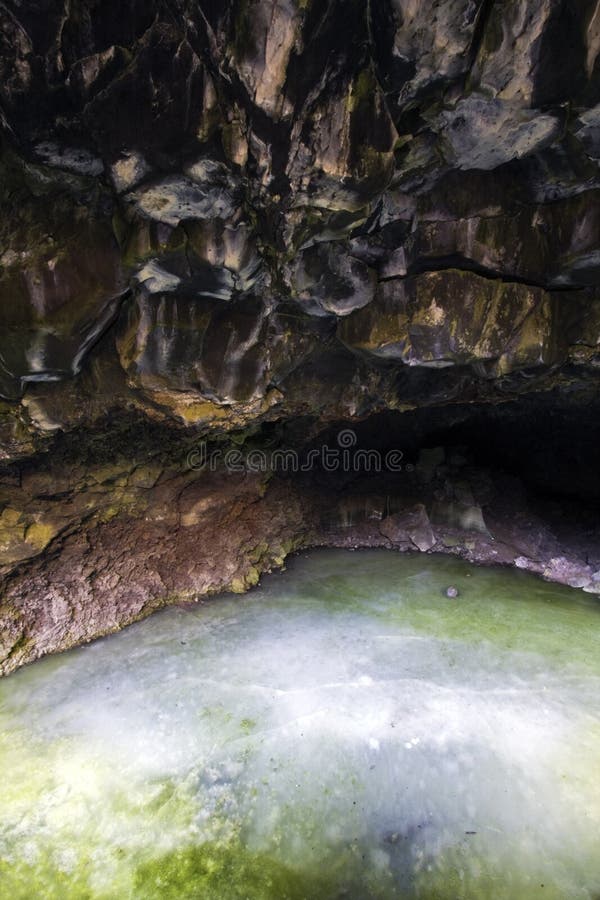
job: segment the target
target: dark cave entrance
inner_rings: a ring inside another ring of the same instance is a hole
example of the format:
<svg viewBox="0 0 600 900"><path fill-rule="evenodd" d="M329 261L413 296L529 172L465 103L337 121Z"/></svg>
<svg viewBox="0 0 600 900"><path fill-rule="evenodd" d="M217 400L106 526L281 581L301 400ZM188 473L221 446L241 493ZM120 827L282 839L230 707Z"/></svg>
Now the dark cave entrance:
<svg viewBox="0 0 600 900"><path fill-rule="evenodd" d="M282 444L300 449L301 460L313 453L316 463L298 477L330 489L347 490L367 479L392 485L406 476L437 448L444 448L446 455L478 467L496 470L519 479L527 489L541 499L580 503L592 508L600 508L600 400L559 396L553 392L546 395L535 395L497 403L459 403L421 408L404 412L388 411L374 414L359 421L338 421L317 432L308 420L291 421L282 428ZM349 432L354 436L350 451L360 456L356 465L344 466L342 441ZM339 464L321 465L322 456L314 453L323 446L339 451ZM399 453L403 464L400 472L388 471L385 464L387 453ZM379 469L375 463L377 453L381 461Z"/></svg>

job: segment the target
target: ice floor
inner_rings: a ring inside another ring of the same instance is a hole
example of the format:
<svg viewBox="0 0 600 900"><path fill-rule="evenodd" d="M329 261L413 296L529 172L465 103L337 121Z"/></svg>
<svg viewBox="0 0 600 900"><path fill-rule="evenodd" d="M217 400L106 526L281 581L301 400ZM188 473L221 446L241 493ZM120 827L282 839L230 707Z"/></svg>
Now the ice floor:
<svg viewBox="0 0 600 900"><path fill-rule="evenodd" d="M448 557L322 550L291 560L287 572L268 578L246 597L223 598L185 609L173 608L87 647L38 662L0 682L0 898L119 900L342 898L397 898L518 900L600 898L600 603L594 598L512 571L479 569ZM443 596L450 583L461 592L456 600Z"/></svg>

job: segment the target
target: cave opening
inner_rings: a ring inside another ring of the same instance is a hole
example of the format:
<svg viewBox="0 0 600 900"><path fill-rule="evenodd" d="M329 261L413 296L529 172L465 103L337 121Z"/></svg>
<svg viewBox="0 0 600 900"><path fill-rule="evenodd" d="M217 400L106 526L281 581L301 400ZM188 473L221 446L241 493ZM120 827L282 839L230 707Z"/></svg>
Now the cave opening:
<svg viewBox="0 0 600 900"><path fill-rule="evenodd" d="M579 400L550 393L496 404L472 403L376 413L357 421L338 420L324 427L310 418L267 426L248 439L248 450L239 453L239 464L267 470L310 500L320 515L321 534L315 543L352 547L384 545L408 549L442 549L484 562L516 564L576 586L595 585L594 576L600 567L598 512L600 498L598 402L585 397ZM412 518L425 530L414 543L402 525Z"/></svg>
<svg viewBox="0 0 600 900"><path fill-rule="evenodd" d="M494 469L514 476L540 498L570 500L592 507L600 503L600 468L598 464L598 449L600 445L599 402L596 398L565 396L550 393L505 400L499 403L459 402L404 411L389 410L351 421L340 420L317 430L316 436L306 437L316 427L309 422L289 422L280 429L282 443L298 447L302 457L323 446L344 450L339 441L340 432L350 430L351 448L365 452L363 460L350 461L349 472L344 472L344 461L341 453L337 465L333 456L330 468L320 465L323 455L315 456L315 466L308 465L317 481L324 480L330 485L346 489L370 475L381 475L381 482L394 482L394 472L386 469L385 458L388 453L398 451L403 472L417 465L423 450L441 448L458 457L462 454L472 465ZM380 455L380 463L368 458L369 449Z"/></svg>

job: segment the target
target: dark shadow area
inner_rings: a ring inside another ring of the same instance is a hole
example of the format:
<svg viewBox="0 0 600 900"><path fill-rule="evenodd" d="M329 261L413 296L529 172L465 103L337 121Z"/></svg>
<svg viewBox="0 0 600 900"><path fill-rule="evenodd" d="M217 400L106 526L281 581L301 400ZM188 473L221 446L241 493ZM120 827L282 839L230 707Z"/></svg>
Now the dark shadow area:
<svg viewBox="0 0 600 900"><path fill-rule="evenodd" d="M417 463L423 450L440 446L462 454L469 463L478 467L489 468L517 477L533 494L550 499L577 501L596 508L600 503L600 468L598 464L598 449L600 445L600 402L578 402L552 392L497 404L457 404L400 412L386 412L374 415L358 423L337 422L307 439L310 426L305 422L286 425L284 444L301 447L304 455L323 446L340 450L339 433L351 429L355 436L352 451L378 451L383 461L387 453L394 450L401 454L405 469ZM341 453L338 469L321 465L319 457L309 473L300 473L300 477L343 490L370 475L393 483L398 476L386 470L384 462L379 473L365 455L365 466L355 471L345 471Z"/></svg>

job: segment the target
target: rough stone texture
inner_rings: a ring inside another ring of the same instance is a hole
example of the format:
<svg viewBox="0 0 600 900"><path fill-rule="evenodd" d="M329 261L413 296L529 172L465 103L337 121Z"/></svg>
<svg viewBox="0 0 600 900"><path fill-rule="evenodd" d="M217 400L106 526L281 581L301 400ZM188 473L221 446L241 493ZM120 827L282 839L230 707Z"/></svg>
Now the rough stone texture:
<svg viewBox="0 0 600 900"><path fill-rule="evenodd" d="M380 533L394 545L409 545L410 549L417 549L424 552L432 549L435 545L436 541L425 506L417 503L414 507L387 516L380 525Z"/></svg>
<svg viewBox="0 0 600 900"><path fill-rule="evenodd" d="M338 328L339 336L348 346L383 359L398 360L410 366L443 367L464 364L477 365L479 376L497 376L564 361L568 355L568 346L563 341L566 337L560 325L561 308L550 294L537 287L491 280L468 272L449 270L383 282L375 302L341 322Z"/></svg>
<svg viewBox="0 0 600 900"><path fill-rule="evenodd" d="M182 465L181 453L173 446L170 460L160 455L135 460L122 457L69 466L69 457L23 473L21 486L2 485L4 507L0 523L3 596L0 638L0 674L51 651L61 650L115 630L172 602L191 602L223 590L241 592L257 583L262 573L283 564L286 555L297 549L319 546L393 548L397 550L452 553L479 563L513 565L538 573L547 579L600 594L600 528L594 519L581 523L581 513L545 505L528 496L517 479L475 467L464 458L437 448L395 482L361 476L343 490L299 483L289 476L252 472L250 451L240 472L204 469Z"/></svg>
<svg viewBox="0 0 600 900"><path fill-rule="evenodd" d="M3 106L1 306L0 393L10 400L26 394L32 382L73 377L101 334L110 330L110 343L131 348L120 358L142 405L145 390L153 381L171 391L191 390L203 400L242 407L283 376L269 367L271 334L265 322L287 303L285 340L293 344L315 314L332 323L364 307L374 319L382 283L446 266L502 277L509 295L524 281L541 289L572 287L594 303L593 289L600 276L597 133L599 90L596 4L530 0L504 4L460 0L364 3L245 0L201 7L185 2L98 6L90 2L21 4L10 0L3 6L0 98ZM213 314L201 308L205 299L241 302L246 322L232 340L254 345L264 364L248 366L248 348L221 355L221 371L202 381L193 365L177 366L174 345L195 358L200 339L189 335ZM448 276L442 303L460 309L466 282ZM497 374L529 368L533 359L518 348L500 363ZM431 364L429 348L412 347L410 365ZM242 392L216 389L216 384L244 380ZM544 368L551 361L541 352L532 364ZM178 398L164 394L162 404L177 408ZM123 307L119 326L112 325L117 302ZM490 329L495 310L485 311ZM284 395L277 401L286 416Z"/></svg>
<svg viewBox="0 0 600 900"><path fill-rule="evenodd" d="M15 580L8 579L4 599L0 672L5 672L50 650L65 649L99 634L105 634L146 615L169 602L191 600L226 589L240 592L257 583L260 573L282 563L286 554L302 542L305 531L300 501L287 493L283 499L272 489L263 501L265 487L260 478L223 476L186 485L186 479L162 473L156 485L128 486L129 496L111 492L110 500L116 505L92 511L94 499L86 503L86 513L92 519L63 537L58 556L43 557ZM25 541L36 553L58 528L50 519L41 520L25 529Z"/></svg>
<svg viewBox="0 0 600 900"><path fill-rule="evenodd" d="M176 576L161 582L150 549L156 542L171 546L156 524L162 502L153 488L133 487L130 461L153 428L162 446L201 438L241 444L253 435L267 446L278 426L309 418L313 437L332 422L357 423L379 412L548 398L583 409L597 400L600 357L600 6L596 0L377 0L226 0L199 4L188 0L73 0L5 0L0 9L0 456L0 563L23 610L34 609L32 595L54 597L59 577L71 586L79 625L41 625L47 650L91 637L177 595L218 589L245 575L247 557L234 552L235 530L224 516L214 550L224 569L210 577L188 573L185 554L170 561ZM77 589L64 573L81 565L88 533L96 535L86 550L90 572L117 567L118 534L136 534L140 545L127 584L139 601L119 599L107 580L101 589L89 574ZM450 527L476 526L479 542L489 540L490 524L482 504L465 496L435 498L426 515ZM293 541L307 541L308 519L257 500L244 513L271 546L270 519ZM427 526L395 519L384 526L397 545L430 545ZM132 445L107 454L115 475L91 486L103 430ZM535 571L562 578L571 558L557 545ZM71 447L71 474L48 462L56 447ZM174 509L188 476L181 459L169 503ZM0 621L12 621L12 602L5 593ZM427 480L410 501L427 506ZM23 640L10 624L9 648ZM25 651L10 651L12 661L29 658ZM236 491L219 483L214 495Z"/></svg>

